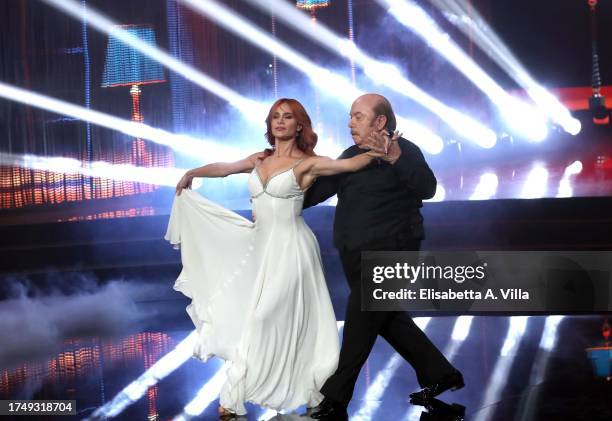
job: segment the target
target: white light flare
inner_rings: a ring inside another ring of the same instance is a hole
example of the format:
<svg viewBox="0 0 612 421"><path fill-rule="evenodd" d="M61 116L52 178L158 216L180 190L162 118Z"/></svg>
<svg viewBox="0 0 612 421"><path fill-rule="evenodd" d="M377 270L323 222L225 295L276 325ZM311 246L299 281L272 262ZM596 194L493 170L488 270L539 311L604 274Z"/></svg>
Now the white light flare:
<svg viewBox="0 0 612 421"><path fill-rule="evenodd" d="M533 167L530 171L524 183L520 197L528 199L539 198L545 197L547 189L549 174L548 170L544 167L542 163L535 163Z"/></svg>
<svg viewBox="0 0 612 421"><path fill-rule="evenodd" d="M523 85L527 93L547 116L562 127L564 131L574 136L581 132L582 126L580 121L571 115L570 111L552 94L529 77L529 81L524 84Z"/></svg>
<svg viewBox="0 0 612 421"><path fill-rule="evenodd" d="M261 48L271 53L309 76L315 85L339 98L346 104L350 104L360 93L348 80L326 69L315 64L304 56L262 30L223 5L209 0L178 0L194 11L214 20L228 30Z"/></svg>
<svg viewBox="0 0 612 421"><path fill-rule="evenodd" d="M565 316L556 315L546 317L545 325L540 342L539 349L533 363L526 394L522 397L515 418L518 420L531 420L536 419L535 413L539 407L541 388L536 386L541 384L545 379L548 368L548 364L554 347L558 338L558 327Z"/></svg>
<svg viewBox="0 0 612 421"><path fill-rule="evenodd" d="M503 42L491 28L474 7L472 3L468 3L464 0L430 0L436 7L441 10L448 20L468 36L520 86L524 88L526 92L545 115L560 126L567 132L573 135L579 134L581 128L581 122L572 116L568 109L548 91L537 83Z"/></svg>
<svg viewBox="0 0 612 421"><path fill-rule="evenodd" d="M562 177L559 184L559 188L556 197L560 198L565 197L573 197L573 191L571 177L572 177L581 173L583 168L583 165L581 161L575 161L566 168Z"/></svg>
<svg viewBox="0 0 612 421"><path fill-rule="evenodd" d="M266 105L242 96L236 92L194 68L175 58L166 52L149 44L119 27L117 23L92 8L88 6L87 13L88 24L101 32L118 39L145 55L158 62L170 70L179 74L210 92L227 101L236 108L248 119L255 123L262 125L269 108ZM82 20L82 6L74 0L42 0L76 19Z"/></svg>
<svg viewBox="0 0 612 421"><path fill-rule="evenodd" d="M488 383L483 389L486 393L479 407L484 409L478 411L474 419L478 421L487 421L491 419L496 408L494 403L498 401L503 390L508 381L510 371L518 352L519 347L526 330L529 316L513 316L509 318L509 328L505 340L494 368Z"/></svg>
<svg viewBox="0 0 612 421"><path fill-rule="evenodd" d="M139 377L127 386L110 401L104 405L95 410L87 420L94 420L110 418L119 414L127 407L141 398L149 388L155 385L164 378L174 371L192 356L194 347L198 337L197 332L194 330L171 351L162 357Z"/></svg>
<svg viewBox="0 0 612 421"><path fill-rule="evenodd" d="M245 158L249 154L237 148L227 147L218 142L194 138L186 135L179 135L157 128L152 127L142 123L126 120L50 97L19 88L0 82L0 97L1 97L52 112L89 122L96 125L118 131L130 136L152 141L158 144L170 147L174 150L188 156L210 162L220 160L225 162Z"/></svg>
<svg viewBox="0 0 612 421"><path fill-rule="evenodd" d="M322 139L318 141L315 150L317 154L321 156L326 156L335 159L343 152L343 149L339 146L331 139L327 138L328 139Z"/></svg>
<svg viewBox="0 0 612 421"><path fill-rule="evenodd" d="M446 198L446 193L445 189L442 184L438 183L437 185L435 194L433 198L424 201L427 202L441 202L445 200Z"/></svg>
<svg viewBox="0 0 612 421"><path fill-rule="evenodd" d="M451 337L451 341L447 344L443 352L443 354L451 364L452 363L459 350L469 335L471 328L474 316L460 316L456 319ZM403 418L404 421L419 421L421 412L420 406L412 405L411 406Z"/></svg>
<svg viewBox="0 0 612 421"><path fill-rule="evenodd" d="M475 189L474 193L470 196L469 200L487 200L491 198L496 194L498 186L498 177L493 173L489 173L481 174L479 182Z"/></svg>
<svg viewBox="0 0 612 421"><path fill-rule="evenodd" d="M382 402L382 398L385 391L403 359L399 354L394 353L381 371L377 373L376 377L366 391L363 399L363 403L357 413L350 417L351 421L368 421L376 418L374 416ZM430 317L418 317L413 319L415 323L421 330L425 331L431 319Z"/></svg>
<svg viewBox="0 0 612 421"><path fill-rule="evenodd" d="M509 95L500 101L498 108L502 118L506 123L510 129L520 136L534 142L540 142L546 139L548 135L548 129L545 117L539 108L526 105L526 104L518 99Z"/></svg>
<svg viewBox="0 0 612 421"><path fill-rule="evenodd" d="M100 161L89 163L80 161L76 159L63 157L48 157L44 156L11 154L0 152L0 165L33 169L64 174L79 174L89 177L103 178L113 180L138 182L163 186L174 187L187 170L179 168L155 167L139 167L128 164L116 164ZM197 189L202 183L201 179L195 178L193 188Z"/></svg>
<svg viewBox="0 0 612 421"><path fill-rule="evenodd" d="M348 106L358 97L366 93L355 88L349 80L343 77L315 64L310 60L260 29L226 7L216 2L208 0L179 0L197 12L214 20L227 29L239 36L276 56L303 73L310 78L314 86L320 89L322 93L337 99ZM422 125L413 120L398 117L398 122L402 123L399 128L409 133L413 142L426 151L432 154L438 154L443 149L443 142L441 138ZM305 23L310 27L310 20ZM342 44L346 49L346 43Z"/></svg>
<svg viewBox="0 0 612 421"><path fill-rule="evenodd" d="M212 402L216 400L222 387L226 380L225 368L219 368L215 373L212 378L207 381L200 389L196 395L184 408L183 412L173 418L173 421L186 421L201 415Z"/></svg>
<svg viewBox="0 0 612 421"><path fill-rule="evenodd" d="M469 334L474 316L459 316L457 319L452 332L451 339L455 341L464 341Z"/></svg>
<svg viewBox="0 0 612 421"><path fill-rule="evenodd" d="M546 320L543 334L539 345L541 349L548 352L552 351L556 343L558 326L564 318L566 316L558 315L546 317Z"/></svg>
<svg viewBox="0 0 612 421"><path fill-rule="evenodd" d="M502 116L517 133L534 141L542 141L547 135L546 117L539 112L535 107L513 98L484 71L453 41L421 7L412 2L401 0L376 0L393 16L403 25L421 37L432 48L442 55L488 97L499 110ZM494 137L482 142L481 147L491 147L495 144ZM477 130L475 126L470 130ZM459 120L454 123L461 124ZM458 119L459 115L452 118Z"/></svg>
<svg viewBox="0 0 612 421"><path fill-rule="evenodd" d="M341 37L320 23L313 29L309 23L309 18L286 2L279 0L269 0L264 3L257 0L247 0L252 4L262 9L272 6L277 12L277 18L299 31L333 52L350 59L363 68L366 75L376 82L400 94L411 98L438 116L463 137L482 147L489 148L495 145L496 135L492 130L468 116L442 103L425 92L403 76L400 70L392 64L379 61L370 57L359 49L356 45L346 38ZM195 0L181 0L184 1L195 2Z"/></svg>

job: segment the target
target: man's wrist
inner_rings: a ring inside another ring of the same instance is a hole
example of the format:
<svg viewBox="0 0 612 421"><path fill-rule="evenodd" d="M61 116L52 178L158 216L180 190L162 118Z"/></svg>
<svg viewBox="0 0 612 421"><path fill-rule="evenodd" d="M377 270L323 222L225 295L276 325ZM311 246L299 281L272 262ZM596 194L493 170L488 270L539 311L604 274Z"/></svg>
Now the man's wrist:
<svg viewBox="0 0 612 421"><path fill-rule="evenodd" d="M400 148L398 147L396 151L391 152L387 155L387 159L390 164L393 165L398 161L402 154L402 152Z"/></svg>

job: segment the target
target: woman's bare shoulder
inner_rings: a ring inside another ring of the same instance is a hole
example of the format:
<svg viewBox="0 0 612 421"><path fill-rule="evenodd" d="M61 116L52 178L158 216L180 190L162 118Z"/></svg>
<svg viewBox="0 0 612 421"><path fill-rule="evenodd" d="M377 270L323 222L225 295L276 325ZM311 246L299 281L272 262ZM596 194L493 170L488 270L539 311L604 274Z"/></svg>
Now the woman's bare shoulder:
<svg viewBox="0 0 612 421"><path fill-rule="evenodd" d="M327 159L331 159L329 157L322 155L305 155L303 159L303 162L314 162Z"/></svg>
<svg viewBox="0 0 612 421"><path fill-rule="evenodd" d="M253 163L262 162L264 161L267 156L265 149L264 151L257 152L250 155L247 159Z"/></svg>

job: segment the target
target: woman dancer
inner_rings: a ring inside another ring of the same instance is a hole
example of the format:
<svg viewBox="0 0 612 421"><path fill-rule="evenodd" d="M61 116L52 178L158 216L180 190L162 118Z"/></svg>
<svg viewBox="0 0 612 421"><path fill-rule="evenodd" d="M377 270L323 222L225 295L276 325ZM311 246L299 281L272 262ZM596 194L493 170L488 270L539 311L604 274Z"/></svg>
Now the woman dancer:
<svg viewBox="0 0 612 421"><path fill-rule="evenodd" d="M245 401L277 410L291 411L301 405L316 406L322 399L319 389L337 367L339 343L335 317L323 273L318 243L301 216L304 192L317 177L362 169L380 154L368 152L350 159L338 160L316 156L313 150L317 140L307 113L298 101L284 98L275 102L268 115L266 137L272 148L232 163L214 163L188 171L179 182L166 237L173 245L180 245L183 269L173 287L193 300L187 310L200 335L193 354L204 361L213 354L229 362L227 378L220 395L220 412L223 419L246 414ZM251 173L248 182L255 223L210 201L190 190L193 177L222 177L236 173Z"/></svg>

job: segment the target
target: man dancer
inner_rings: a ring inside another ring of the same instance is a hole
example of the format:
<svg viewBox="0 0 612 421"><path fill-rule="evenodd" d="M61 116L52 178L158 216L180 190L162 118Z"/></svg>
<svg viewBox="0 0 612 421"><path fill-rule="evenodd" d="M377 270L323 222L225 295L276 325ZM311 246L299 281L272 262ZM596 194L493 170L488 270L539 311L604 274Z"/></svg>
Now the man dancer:
<svg viewBox="0 0 612 421"><path fill-rule="evenodd" d="M405 312L387 312L361 311L361 251L375 250L379 251L390 250L417 251L424 236L423 219L419 210L423 200L435 196L436 179L417 146L402 138L396 141L389 139L396 127L396 119L389 101L379 94L367 94L358 98L351 106L349 127L355 144L344 151L339 158L348 158L371 149L387 153L383 159L357 172L321 178L307 191L304 208L318 204L337 193L338 199L334 224L334 243L339 252L344 272L350 288L338 369L326 382L321 390L326 399L309 415L313 418L327 420L347 420L347 407L351 399L358 375L379 334L415 369L419 383L423 389L410 395L414 403L422 403L449 389L455 390L464 386L462 375L448 361Z"/></svg>

